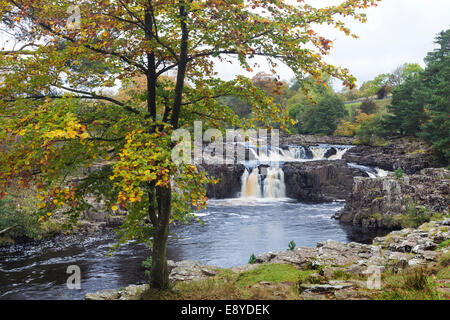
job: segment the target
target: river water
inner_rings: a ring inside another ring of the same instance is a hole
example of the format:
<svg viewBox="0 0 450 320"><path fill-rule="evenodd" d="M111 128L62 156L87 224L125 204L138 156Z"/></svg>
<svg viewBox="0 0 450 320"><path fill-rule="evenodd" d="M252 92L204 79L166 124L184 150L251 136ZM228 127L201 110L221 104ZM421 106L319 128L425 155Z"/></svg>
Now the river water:
<svg viewBox="0 0 450 320"><path fill-rule="evenodd" d="M301 146L291 147L287 150L273 149L268 156L254 151L254 160L244 162L247 168L242 177L241 191L236 199L210 200L206 209L196 214L205 224L195 222L187 225L176 225L171 228L172 235L169 241L167 254L169 259L177 261L186 260L198 260L208 264L220 267L230 267L247 263L251 254L257 255L269 251L286 250L290 241L294 241L298 246L315 246L318 242L330 239L345 242L351 241L369 243L379 234L340 224L331 218L334 213L343 208L344 201L318 204L301 203L285 198L284 174L281 166L284 161L308 161L324 159L328 150L335 148L335 154L328 157L330 161L340 159L351 146L337 146L322 145L308 149ZM132 284L139 284L147 282L141 262L149 256L149 249L142 245L130 243L122 247L110 257L106 256L110 247L115 241L115 233L105 231L88 237L82 236L60 237L53 240L36 244L16 245L0 249L0 299L83 299L86 293L107 289L115 289ZM81 289L69 290L65 284L68 278L67 267L76 264L81 270ZM263 162L270 166L264 174L256 167ZM359 166L360 170L371 172L373 178L377 173L376 169Z"/></svg>
<svg viewBox="0 0 450 320"><path fill-rule="evenodd" d="M292 240L299 246L315 246L317 242L331 239L346 242L352 241L369 242L376 235L367 233L352 227L345 227L330 218L335 212L343 207L343 202L320 204L306 204L284 199L230 199L226 200L210 200L206 209L196 215L204 221L204 227L197 223L172 227L172 233L178 235L170 238L168 249L168 258L176 261L185 260L199 260L205 263L222 267L228 267L247 263L252 252L257 255L264 252L287 249L288 243ZM37 244L16 245L0 249L0 299L83 299L86 293L106 289L123 287L128 285L145 283L146 279L141 263L149 254L149 250L143 246L131 243L121 248L109 258L106 254L116 235L112 232L103 232L86 237L78 236L62 237ZM70 290L65 286L68 276L66 272L68 265L78 265L81 270L81 290Z"/></svg>

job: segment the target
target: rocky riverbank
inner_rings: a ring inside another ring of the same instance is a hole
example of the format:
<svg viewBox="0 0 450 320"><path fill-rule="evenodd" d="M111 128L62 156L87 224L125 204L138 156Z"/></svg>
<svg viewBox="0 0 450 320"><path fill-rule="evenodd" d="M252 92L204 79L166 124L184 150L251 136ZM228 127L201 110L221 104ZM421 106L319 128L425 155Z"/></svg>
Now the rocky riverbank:
<svg viewBox="0 0 450 320"><path fill-rule="evenodd" d="M409 138L393 139L385 146L376 146L358 145L348 151L342 158L349 162L367 166L376 167L386 170L391 171L401 168L408 174L416 173L425 168L431 167L433 164L432 154L428 145L419 140L413 140Z"/></svg>
<svg viewBox="0 0 450 320"><path fill-rule="evenodd" d="M376 238L371 245L352 243L346 244L330 240L319 244L314 248L300 247L290 251L270 252L256 257L255 263L228 269L221 269L193 261L169 262L170 278L175 283L190 283L191 289L203 286L223 285L224 278L236 280L236 286L246 278L246 283L253 283L246 292L270 290L273 299L280 293L279 298L287 297L297 299L366 299L383 298L396 290L395 283L389 282L392 277L403 277L418 270L434 270L434 286L431 293L445 299L450 299L450 280L448 279L450 254L450 218L445 220L428 222L415 229L410 228L392 232L385 237ZM120 290L113 289L85 295L87 300L122 300L148 298L151 291L147 285L132 285ZM274 268L274 273L284 265L290 266L292 269L283 268L285 280L273 278L273 274L267 273L267 279L261 276L267 268ZM183 290L183 286L179 287L175 284L172 294L176 294L176 290ZM294 273L299 279L293 283L291 277ZM251 276L258 280L251 282Z"/></svg>
<svg viewBox="0 0 450 320"><path fill-rule="evenodd" d="M393 176L368 179L356 177L351 194L346 200L346 204L343 210L335 215L341 222L368 228L375 228L396 229L422 223L434 216L443 216L448 215L450 186L450 171L444 168L439 169L423 169L420 173L398 177Z"/></svg>

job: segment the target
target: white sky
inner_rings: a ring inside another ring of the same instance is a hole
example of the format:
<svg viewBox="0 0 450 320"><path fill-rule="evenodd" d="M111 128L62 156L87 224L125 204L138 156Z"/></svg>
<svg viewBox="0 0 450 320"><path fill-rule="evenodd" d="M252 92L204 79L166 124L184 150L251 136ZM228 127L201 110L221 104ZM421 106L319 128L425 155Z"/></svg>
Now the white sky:
<svg viewBox="0 0 450 320"><path fill-rule="evenodd" d="M359 86L362 82L373 79L378 74L391 72L398 66L406 62L424 65L423 60L427 53L435 47L433 43L435 37L440 31L450 28L450 0L382 0L377 7L367 10L368 23L362 24L352 20L347 26L361 38L353 39L332 29L321 27L322 35L334 41L334 46L330 54L326 59L329 63L349 68L352 74L357 77ZM256 70L252 74L242 71L237 64L222 64L218 63L216 69L221 77L228 80L232 78L237 74L252 75L265 69ZM339 3L341 0L309 0L308 2L315 6L320 6ZM293 77L293 73L286 67L281 67L277 70L283 80L288 80ZM336 81L334 85L336 89L340 89L341 85Z"/></svg>

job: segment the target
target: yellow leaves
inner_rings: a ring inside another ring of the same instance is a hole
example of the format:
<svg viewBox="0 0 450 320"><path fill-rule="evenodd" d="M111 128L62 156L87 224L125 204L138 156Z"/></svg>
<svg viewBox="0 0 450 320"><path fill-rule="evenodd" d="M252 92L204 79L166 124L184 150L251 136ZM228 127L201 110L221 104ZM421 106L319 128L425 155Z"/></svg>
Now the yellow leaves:
<svg viewBox="0 0 450 320"><path fill-rule="evenodd" d="M73 128L68 128L67 131L67 136L72 139L76 137L77 136L77 132L72 129Z"/></svg>

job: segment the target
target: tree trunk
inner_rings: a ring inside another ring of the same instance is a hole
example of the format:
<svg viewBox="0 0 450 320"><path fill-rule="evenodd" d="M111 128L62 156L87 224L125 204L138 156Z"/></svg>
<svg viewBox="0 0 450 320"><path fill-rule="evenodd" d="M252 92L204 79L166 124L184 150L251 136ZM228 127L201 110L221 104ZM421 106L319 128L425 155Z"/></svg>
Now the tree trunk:
<svg viewBox="0 0 450 320"><path fill-rule="evenodd" d="M164 290L168 288L169 280L169 275L166 254L166 249L169 231L169 222L171 211L171 187L166 187L156 188L156 197L158 208L158 215L156 224L154 226L154 233L152 257L152 266L150 276L150 287L157 289Z"/></svg>

